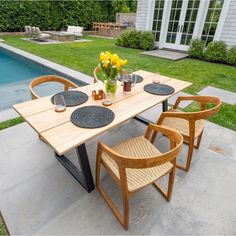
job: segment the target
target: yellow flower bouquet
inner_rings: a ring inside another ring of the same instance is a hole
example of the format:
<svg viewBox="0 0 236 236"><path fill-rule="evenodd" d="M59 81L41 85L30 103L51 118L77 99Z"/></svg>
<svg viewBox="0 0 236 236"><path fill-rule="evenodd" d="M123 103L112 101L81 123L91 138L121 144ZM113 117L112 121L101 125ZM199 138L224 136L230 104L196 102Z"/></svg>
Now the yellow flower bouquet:
<svg viewBox="0 0 236 236"><path fill-rule="evenodd" d="M106 77L107 78L103 79L105 78L99 79L107 84L105 84L106 91L108 95L115 95L117 87L117 78L118 74L122 73L123 69L123 68L127 63L129 61L121 59L117 54L113 54L107 51L108 52L101 52L100 55L100 63L99 65Z"/></svg>

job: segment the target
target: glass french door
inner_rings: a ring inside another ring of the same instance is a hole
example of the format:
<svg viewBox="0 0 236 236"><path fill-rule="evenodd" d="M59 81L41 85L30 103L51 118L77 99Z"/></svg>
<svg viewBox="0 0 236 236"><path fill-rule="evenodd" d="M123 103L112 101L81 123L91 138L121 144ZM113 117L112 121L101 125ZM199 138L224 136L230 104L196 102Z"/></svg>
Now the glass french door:
<svg viewBox="0 0 236 236"><path fill-rule="evenodd" d="M198 12L201 1L199 0L172 0L170 11L168 26L168 27L165 40L165 47L169 48L182 50L186 50L193 36L193 34L197 17Z"/></svg>

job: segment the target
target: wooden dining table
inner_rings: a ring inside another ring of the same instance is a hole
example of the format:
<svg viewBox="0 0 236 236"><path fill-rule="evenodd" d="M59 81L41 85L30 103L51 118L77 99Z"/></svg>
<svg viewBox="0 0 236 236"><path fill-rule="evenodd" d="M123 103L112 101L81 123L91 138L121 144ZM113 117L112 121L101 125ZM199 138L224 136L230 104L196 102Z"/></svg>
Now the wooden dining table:
<svg viewBox="0 0 236 236"><path fill-rule="evenodd" d="M73 124L70 120L72 112L80 107L92 105L102 106L102 100L94 100L92 96L92 90L104 89L103 83L96 83L75 89L86 93L89 97L87 102L81 105L72 107L67 107L66 111L59 113L54 111L54 106L51 101L51 96L44 97L34 100L14 105L13 107L38 134L49 145L54 149L56 158L87 191L90 192L95 188L87 153L85 143L90 139L132 118L136 118L145 123L149 123L138 116L141 113L161 103L163 104L163 111L166 111L168 104L168 99L175 94L191 85L191 83L157 74L141 70L134 72L134 73L143 77L143 81L134 85L130 94L123 93L123 88L120 82L118 81L117 91L115 96L111 98L113 104L109 108L114 112L115 116L113 122L106 126L92 129L81 128ZM161 84L171 85L175 90L174 94L162 96L150 94L144 91L144 85L152 83L155 80L159 80ZM75 148L80 165L80 169L68 159L65 153Z"/></svg>

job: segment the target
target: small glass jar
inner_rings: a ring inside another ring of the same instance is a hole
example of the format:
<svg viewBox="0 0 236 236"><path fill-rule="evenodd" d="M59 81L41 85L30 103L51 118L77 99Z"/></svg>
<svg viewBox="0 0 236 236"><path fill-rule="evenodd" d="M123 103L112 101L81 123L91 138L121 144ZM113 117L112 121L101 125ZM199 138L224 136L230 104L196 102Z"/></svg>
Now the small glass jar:
<svg viewBox="0 0 236 236"><path fill-rule="evenodd" d="M62 112L66 110L66 103L63 95L56 95L54 98L54 102L55 108L54 108L56 112Z"/></svg>

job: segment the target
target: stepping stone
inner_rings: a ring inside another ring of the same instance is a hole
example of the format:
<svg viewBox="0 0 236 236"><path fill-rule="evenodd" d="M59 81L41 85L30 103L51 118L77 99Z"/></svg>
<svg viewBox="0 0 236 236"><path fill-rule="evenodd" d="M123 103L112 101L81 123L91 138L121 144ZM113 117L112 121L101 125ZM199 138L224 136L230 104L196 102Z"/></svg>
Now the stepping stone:
<svg viewBox="0 0 236 236"><path fill-rule="evenodd" d="M158 50L160 49L157 50L147 51L140 53L146 55L153 56L165 59L173 60L176 61L174 60L179 60L187 57L188 55L188 54L180 52L171 51L167 50Z"/></svg>
<svg viewBox="0 0 236 236"><path fill-rule="evenodd" d="M236 93L228 91L221 89L220 89L213 87L209 86L205 88L198 93L199 95L214 96L215 96L221 99L224 102L233 105L236 103Z"/></svg>
<svg viewBox="0 0 236 236"><path fill-rule="evenodd" d="M10 109L6 110L0 111L0 122L4 122L4 121L18 117L19 117L19 115L16 111L12 109Z"/></svg>
<svg viewBox="0 0 236 236"><path fill-rule="evenodd" d="M192 95L182 92L180 92L176 94L169 99L168 102L170 105L174 105L178 97L183 96L190 96ZM180 101L179 108L180 108L182 109L190 105L193 101L182 101L181 103Z"/></svg>
<svg viewBox="0 0 236 236"><path fill-rule="evenodd" d="M156 123L160 116L162 112L162 104L157 104L159 105L152 107L154 108L151 108L144 112L138 115L140 116L137 116L148 120L151 122Z"/></svg>

